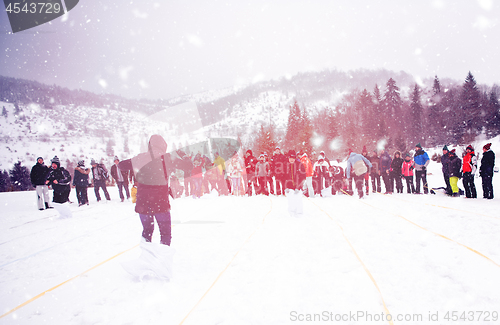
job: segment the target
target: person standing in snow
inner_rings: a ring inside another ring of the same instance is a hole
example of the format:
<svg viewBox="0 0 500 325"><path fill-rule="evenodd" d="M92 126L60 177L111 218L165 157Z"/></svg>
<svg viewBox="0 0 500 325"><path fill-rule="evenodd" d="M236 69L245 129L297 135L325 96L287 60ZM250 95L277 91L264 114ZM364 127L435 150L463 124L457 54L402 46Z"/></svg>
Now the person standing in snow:
<svg viewBox="0 0 500 325"><path fill-rule="evenodd" d="M372 191L373 193L377 192L380 193L381 191L381 185L380 172L379 165L380 159L377 154L377 150L374 150L372 156L367 159L372 163L372 166L370 174L372 186Z"/></svg>
<svg viewBox="0 0 500 325"><path fill-rule="evenodd" d="M364 185L366 189L366 195L369 195L369 178L371 173L367 173L365 174ZM369 159L368 152L366 146L363 146L362 153L362 154L365 158L371 162L370 157ZM373 167L373 164L372 165Z"/></svg>
<svg viewBox="0 0 500 325"><path fill-rule="evenodd" d="M257 183L255 177L255 167L258 162L258 161L253 155L253 154L252 150L247 150L245 154L244 164L245 164L247 180L247 194L248 196L252 196L253 192L253 188L255 189L255 193L257 193Z"/></svg>
<svg viewBox="0 0 500 325"><path fill-rule="evenodd" d="M193 198L200 198L202 193L202 188L203 172L201 164L201 156L199 157L195 157L193 165L194 166L191 172L191 183L192 187L191 192Z"/></svg>
<svg viewBox="0 0 500 325"><path fill-rule="evenodd" d="M103 164L99 164L93 159L91 159L91 163L92 169L91 167L93 178L94 190L96 197L98 203L101 199L99 191L100 187L103 190L106 200L110 201L110 197L106 187L106 181L108 177L108 175L107 170Z"/></svg>
<svg viewBox="0 0 500 325"><path fill-rule="evenodd" d="M477 192L475 187L474 178L477 167L477 158L474 153L474 150L471 144L466 149L466 153L463 159L463 164L462 168L463 174L463 182L465 193L467 198L477 198Z"/></svg>
<svg viewBox="0 0 500 325"><path fill-rule="evenodd" d="M413 180L413 175L414 163L410 154L406 153L404 161L402 165L402 174L406 181L407 193L412 195L415 191Z"/></svg>
<svg viewBox="0 0 500 325"><path fill-rule="evenodd" d="M459 178L461 178L461 172L462 162L460 158L456 155L455 150L456 149L454 149L449 152L449 154L448 169L450 177L450 184L452 191L452 196L454 197L458 197L460 196L459 192L458 183Z"/></svg>
<svg viewBox="0 0 500 325"><path fill-rule="evenodd" d="M449 181L449 172L448 168L449 156L449 151L447 145L445 145L442 150L441 162L443 175L445 181L446 187L446 194L451 196L452 192L451 187Z"/></svg>
<svg viewBox="0 0 500 325"><path fill-rule="evenodd" d="M322 196L323 184L324 180L328 179L329 177L329 166L324 159L324 156L320 155L317 162L315 163L313 167L314 175L313 177L315 181L315 194L318 194Z"/></svg>
<svg viewBox="0 0 500 325"><path fill-rule="evenodd" d="M152 135L148 144L148 152L142 153L130 159L119 162L119 166L120 170L129 171L133 171L136 178L137 186L137 201L135 210L139 215L143 228L142 236L146 242L151 242L152 236L154 229L154 218L157 221L161 236L160 243L169 246L171 243L171 216L170 212L171 208L169 201L169 185L168 180L171 173L180 168L180 157L172 158L170 154L166 153L167 148L167 144L161 135Z"/></svg>
<svg viewBox="0 0 500 325"><path fill-rule="evenodd" d="M122 188L125 189L125 194L126 192L127 199L130 199L130 194L128 186L128 182L129 172L127 171L121 171L118 166L119 162L118 156L114 156L114 164L111 168L111 175L116 182L119 191L119 195L122 203L123 201L124 203L124 197L123 193Z"/></svg>
<svg viewBox="0 0 500 325"><path fill-rule="evenodd" d="M51 168L47 177L46 181L46 185L51 185L53 190L53 202L62 204L69 201L69 196L71 188L70 186L71 182L71 176L69 172L60 166L60 160L56 155L51 161Z"/></svg>
<svg viewBox="0 0 500 325"><path fill-rule="evenodd" d="M416 178L415 176L416 186L416 194L421 194L420 189L420 181L422 181L423 189L424 194L428 194L429 190L427 180L427 174L426 169L430 162L428 155L422 148L419 142L416 146L416 151L414 156L415 168L415 172Z"/></svg>
<svg viewBox="0 0 500 325"><path fill-rule="evenodd" d="M483 156L481 160L480 173L480 177L482 177L483 198L489 199L493 199L494 196L493 193L492 179L494 170L495 160L495 155L491 148L491 143L487 143L483 148Z"/></svg>
<svg viewBox="0 0 500 325"><path fill-rule="evenodd" d="M391 163L391 187L394 188L394 182L396 186L397 193L403 193L402 174L402 168L403 160L401 157L401 153L397 150L394 155L394 157Z"/></svg>
<svg viewBox="0 0 500 325"><path fill-rule="evenodd" d="M228 187L226 183L226 171L225 160L220 156L218 152L215 152L214 166L215 165L216 166L217 176L217 185L219 193L219 195L228 195L229 192Z"/></svg>
<svg viewBox="0 0 500 325"><path fill-rule="evenodd" d="M242 166L239 158L237 154L235 154L232 158L227 165L227 171L231 178L232 182L232 189L233 187L232 195L239 196L243 194L243 192L240 185L241 185L241 179L243 171L243 167Z"/></svg>
<svg viewBox="0 0 500 325"><path fill-rule="evenodd" d="M312 181L313 176L314 172L313 165L309 158L308 157L307 153L303 153L300 159L301 163L303 164L306 171L306 181L304 184L307 190L307 196L312 198L313 196L314 198L314 191Z"/></svg>
<svg viewBox="0 0 500 325"><path fill-rule="evenodd" d="M257 179L259 187L259 194L269 195L269 191L267 189L267 177L269 176L270 172L270 167L269 163L265 161L265 157L262 153L259 157L259 161L256 165L255 170L255 178Z"/></svg>
<svg viewBox="0 0 500 325"><path fill-rule="evenodd" d="M193 185L191 181L191 173L193 169L194 166L192 161L190 157L185 153L183 151L179 150L177 153L182 159L180 163L181 165L181 170L183 171L184 179L184 185L185 197L188 197L193 190Z"/></svg>
<svg viewBox="0 0 500 325"><path fill-rule="evenodd" d="M87 190L89 183L89 179L90 169L85 168L84 160L80 160L77 165L74 172L73 185L76 189L76 193L79 206L85 205L85 204L89 205Z"/></svg>
<svg viewBox="0 0 500 325"><path fill-rule="evenodd" d="M387 194L392 194L393 190L390 175L391 166L392 160L390 156L385 149L382 149L379 161L379 172L384 182L386 192L384 193Z"/></svg>
<svg viewBox="0 0 500 325"><path fill-rule="evenodd" d="M47 176L50 170L44 163L43 157L37 157L37 163L33 166L31 170L30 177L32 185L36 188L37 199L38 209L42 211L45 209L53 208L49 204L49 194L48 187L46 183Z"/></svg>
<svg viewBox="0 0 500 325"><path fill-rule="evenodd" d="M364 157L363 155L355 153L356 152L351 152L349 157L347 161L346 174L347 178L353 178L360 199L363 198L363 186L365 175L369 170L369 168L372 168L372 165L369 160Z"/></svg>
<svg viewBox="0 0 500 325"><path fill-rule="evenodd" d="M288 210L291 216L296 217L300 217L303 213L302 198L303 195L302 190L306 177L306 171L303 163L298 160L297 159L295 151L291 150L288 153L288 161L286 164L284 177L285 185L285 195L288 201Z"/></svg>
<svg viewBox="0 0 500 325"><path fill-rule="evenodd" d="M285 167L287 160L285 156L281 152L280 147L276 147L273 154L271 166L272 172L275 178L276 188L276 195L284 195L284 179Z"/></svg>

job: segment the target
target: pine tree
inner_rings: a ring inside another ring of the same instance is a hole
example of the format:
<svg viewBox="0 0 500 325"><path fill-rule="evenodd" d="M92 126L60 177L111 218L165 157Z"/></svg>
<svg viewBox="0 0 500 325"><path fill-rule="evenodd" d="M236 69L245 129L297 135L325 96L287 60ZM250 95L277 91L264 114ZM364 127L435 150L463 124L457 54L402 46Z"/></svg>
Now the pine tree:
<svg viewBox="0 0 500 325"><path fill-rule="evenodd" d="M480 94L475 80L470 70L462 87L461 100L461 108L462 108L465 125L465 130L471 137L476 135L481 129L482 122L480 120L481 115Z"/></svg>
<svg viewBox="0 0 500 325"><path fill-rule="evenodd" d="M8 117L8 113L6 108L5 107L4 105L2 111L2 117L3 115L6 119Z"/></svg>
<svg viewBox="0 0 500 325"><path fill-rule="evenodd" d="M387 122L388 130L391 135L400 133L402 128L401 125L401 119L402 115L401 108L402 102L398 88L395 81L391 77L386 84L386 91L383 98L383 117Z"/></svg>
<svg viewBox="0 0 500 325"><path fill-rule="evenodd" d="M17 116L21 113L21 110L17 102L15 103L14 104L14 115Z"/></svg>
<svg viewBox="0 0 500 325"><path fill-rule="evenodd" d="M15 163L13 169L9 173L11 183L14 191L25 191L31 189L32 187L30 176L30 173L27 167L21 166L21 162L19 161Z"/></svg>
<svg viewBox="0 0 500 325"><path fill-rule="evenodd" d="M410 120L409 122L411 126L410 129L411 130L410 134L413 141L418 142L425 143L425 138L423 135L428 132L423 131L423 108L421 102L421 92L417 84L415 84L414 89L411 96L410 113Z"/></svg>
<svg viewBox="0 0 500 325"><path fill-rule="evenodd" d="M276 146L276 142L274 136L274 131L272 125L265 127L262 124L258 133L253 147L256 151L257 156L265 152L270 156L271 156Z"/></svg>
<svg viewBox="0 0 500 325"><path fill-rule="evenodd" d="M428 131L431 138L432 139L430 145L437 145L439 142L438 138L442 138L443 129L442 131L443 124L442 117L443 108L442 101L443 94L441 93L441 89L440 82L437 76L435 76L433 88L433 94L430 100L428 115L427 119L428 121L427 125L429 129Z"/></svg>
<svg viewBox="0 0 500 325"><path fill-rule="evenodd" d="M495 87L493 87L490 93L488 106L488 110L486 118L488 133L489 137L494 137L500 133L500 105L498 97L495 91Z"/></svg>
<svg viewBox="0 0 500 325"><path fill-rule="evenodd" d="M376 115L373 108L373 100L370 93L365 89L361 93L358 102L358 107L356 111L361 118L361 129L363 133L363 137L367 140L371 140L375 139L376 135L377 126L376 121Z"/></svg>
<svg viewBox="0 0 500 325"><path fill-rule="evenodd" d="M299 143L298 139L300 130L301 129L300 125L301 113L299 106L295 99L294 104L290 108L287 127L285 138L285 146L290 149L296 150Z"/></svg>
<svg viewBox="0 0 500 325"><path fill-rule="evenodd" d="M374 125L377 125L377 129L375 131L375 135L377 139L384 137L387 133L386 125L385 120L383 117L382 110L382 97L378 86L376 83L374 90L372 99L373 99Z"/></svg>
<svg viewBox="0 0 500 325"><path fill-rule="evenodd" d="M301 113L300 118L300 129L298 139L298 149L310 154L312 151L312 144L311 142L313 134L313 129L311 121L309 118L308 113L305 106Z"/></svg>
<svg viewBox="0 0 500 325"><path fill-rule="evenodd" d="M5 169L2 173L0 170L0 192L6 192L11 190L11 183L10 179L9 174Z"/></svg>

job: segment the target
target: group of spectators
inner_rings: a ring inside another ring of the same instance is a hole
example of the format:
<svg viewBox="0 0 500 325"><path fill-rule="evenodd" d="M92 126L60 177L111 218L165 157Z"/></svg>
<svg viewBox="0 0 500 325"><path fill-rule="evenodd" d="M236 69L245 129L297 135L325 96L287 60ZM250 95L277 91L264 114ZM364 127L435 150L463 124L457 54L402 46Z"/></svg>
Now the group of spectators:
<svg viewBox="0 0 500 325"><path fill-rule="evenodd" d="M327 187L333 196L338 192L353 195L353 180L360 198L371 192L382 192L382 181L385 189L384 194L403 193L403 180L408 194L427 194L430 190L427 180L427 169L430 159L419 143L415 147L414 155L395 151L392 158L385 149L369 154L365 145L360 155L350 150L345 171L340 165L340 160L330 161L322 150L316 160L311 160L307 153L289 150L285 156L280 147L276 147L272 155L263 152L256 158L251 150L247 150L244 157L240 157L236 152L226 162L217 151L213 162L205 155L199 153L192 157L182 151L177 151L179 159L175 169L184 171L181 176L173 170L169 176L169 192L172 197L191 196L196 199L215 190L220 195L251 196L255 194L272 195L285 195L285 188L301 188L306 196L324 195ZM43 158L39 157L31 172L31 180L36 189L38 201L38 208L42 210L52 208L48 198L48 185L52 186L54 193L53 202L63 203L68 201L72 184L75 189L78 202L80 206L89 204L87 189L92 184L97 201L101 201L101 189L106 200L111 200L106 186L109 176L106 166L91 159L91 168L86 168L83 160L79 161L71 184L71 174L60 165L59 157L55 156L51 161L51 167L45 166ZM449 196L460 196L458 180L462 178L466 198L478 198L474 181L478 161L472 145L468 145L462 159L457 156L455 148L451 151L444 145L441 158L442 170L446 186L445 191ZM493 199L492 181L495 157L489 142L484 146L479 175L482 179L484 198ZM114 157L114 163L110 169L111 176L116 182L121 201L130 198L129 183L134 180L133 170L120 170L118 157Z"/></svg>
<svg viewBox="0 0 500 325"><path fill-rule="evenodd" d="M30 177L33 185L36 189L38 208L40 210L49 209L53 207L49 201L48 187L51 186L53 190L53 198L52 202L62 204L62 203L71 202L69 197L72 185L75 190L79 206L85 205L89 205L87 190L89 186L93 186L95 195L98 202L101 201L100 191L102 191L106 200L111 200L106 184L109 179L109 174L107 169L104 164L98 163L92 158L90 168L85 167L85 160L80 160L75 169L72 177L69 171L60 165L60 159L56 156L51 159L51 167L45 166L43 157L38 157L37 162L31 169ZM124 191L127 199L130 199L129 180L133 180L133 174L126 171L121 171L118 166L119 160L115 155L114 160L114 164L111 168L111 175L117 184L121 201L125 201ZM92 177L89 176L92 171Z"/></svg>

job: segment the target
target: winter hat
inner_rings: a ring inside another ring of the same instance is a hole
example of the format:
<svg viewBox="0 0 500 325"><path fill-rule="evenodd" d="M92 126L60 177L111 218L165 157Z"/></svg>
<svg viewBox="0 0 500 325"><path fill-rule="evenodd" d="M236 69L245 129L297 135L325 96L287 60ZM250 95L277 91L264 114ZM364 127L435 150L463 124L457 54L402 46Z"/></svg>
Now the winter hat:
<svg viewBox="0 0 500 325"><path fill-rule="evenodd" d="M113 161L114 161L118 160L119 162L119 158L116 156L115 155Z"/></svg>
<svg viewBox="0 0 500 325"><path fill-rule="evenodd" d="M490 148L492 144L493 143L490 143L486 144L484 147L483 145L483 149L488 150L490 150Z"/></svg>
<svg viewBox="0 0 500 325"><path fill-rule="evenodd" d="M55 163L59 169L60 165L60 161L58 157L57 156L53 156L55 157L51 160L51 163Z"/></svg>
<svg viewBox="0 0 500 325"><path fill-rule="evenodd" d="M307 153L302 153L304 154L300 157L308 157Z"/></svg>
<svg viewBox="0 0 500 325"><path fill-rule="evenodd" d="M447 145L444 145L443 149L442 150L450 151L449 150L448 148Z"/></svg>
<svg viewBox="0 0 500 325"><path fill-rule="evenodd" d="M278 146L274 149L276 150L280 150L280 147Z"/></svg>
<svg viewBox="0 0 500 325"><path fill-rule="evenodd" d="M79 160L77 166L80 167L84 167L84 160L80 160L80 162Z"/></svg>
<svg viewBox="0 0 500 325"><path fill-rule="evenodd" d="M92 158L91 161L91 165L96 165L97 164L95 160L95 159Z"/></svg>
<svg viewBox="0 0 500 325"><path fill-rule="evenodd" d="M411 159L411 154L410 153L406 153L405 156L406 157L410 157Z"/></svg>
<svg viewBox="0 0 500 325"><path fill-rule="evenodd" d="M470 145L465 149L468 150L474 151L473 147L471 146L473 145Z"/></svg>
<svg viewBox="0 0 500 325"><path fill-rule="evenodd" d="M294 150L289 150L288 155L289 158L296 158L296 154Z"/></svg>
<svg viewBox="0 0 500 325"><path fill-rule="evenodd" d="M38 161L40 159L44 160L43 157L38 157L36 160Z"/></svg>
<svg viewBox="0 0 500 325"><path fill-rule="evenodd" d="M318 160L319 161L320 160L324 160L324 156L323 155L319 155Z"/></svg>
<svg viewBox="0 0 500 325"><path fill-rule="evenodd" d="M259 156L259 160L261 158L265 158L264 154L262 154Z"/></svg>
<svg viewBox="0 0 500 325"><path fill-rule="evenodd" d="M252 156L253 154L252 149L251 151L250 149L245 152L248 153Z"/></svg>
<svg viewBox="0 0 500 325"><path fill-rule="evenodd" d="M420 143L418 143L415 147L422 149L422 147Z"/></svg>

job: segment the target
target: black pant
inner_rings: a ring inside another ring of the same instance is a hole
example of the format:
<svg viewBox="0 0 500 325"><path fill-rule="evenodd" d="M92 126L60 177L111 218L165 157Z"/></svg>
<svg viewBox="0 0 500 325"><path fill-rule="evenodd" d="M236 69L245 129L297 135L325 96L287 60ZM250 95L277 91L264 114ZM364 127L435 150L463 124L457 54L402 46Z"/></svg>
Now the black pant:
<svg viewBox="0 0 500 325"><path fill-rule="evenodd" d="M451 186L449 181L449 177L451 177L447 174L443 174L444 179L446 184L446 193L447 195L451 195L453 194L452 191Z"/></svg>
<svg viewBox="0 0 500 325"><path fill-rule="evenodd" d="M87 186L76 186L76 192L77 198L79 205L87 204L88 203Z"/></svg>
<svg viewBox="0 0 500 325"><path fill-rule="evenodd" d="M381 182L380 175L376 174L371 174L372 190L374 192L381 192Z"/></svg>
<svg viewBox="0 0 500 325"><path fill-rule="evenodd" d="M96 197L97 201L100 201L101 199L99 191L99 188L102 188L105 196L106 200L110 200L110 197L106 187L105 181L95 181L94 184L94 190Z"/></svg>
<svg viewBox="0 0 500 325"><path fill-rule="evenodd" d="M262 194L269 195L269 193L267 189L267 180L265 176L263 177L257 177L257 178L259 185L259 189L257 194Z"/></svg>
<svg viewBox="0 0 500 325"><path fill-rule="evenodd" d="M281 195L285 193L284 191L285 189L284 185L284 181L278 177L275 177L276 191L276 195Z"/></svg>
<svg viewBox="0 0 500 325"><path fill-rule="evenodd" d="M426 172L425 170L423 171L416 170L415 173L416 191L416 193L420 193L420 180L422 180L424 194L427 194L428 192L428 186L426 178Z"/></svg>
<svg viewBox="0 0 500 325"><path fill-rule="evenodd" d="M493 199L493 191L492 180L492 176L482 176L482 177L483 197L489 199Z"/></svg>
<svg viewBox="0 0 500 325"><path fill-rule="evenodd" d="M473 176L471 172L467 172L463 173L463 184L465 189L465 193L467 198L477 198L477 194L474 182L474 174Z"/></svg>
<svg viewBox="0 0 500 325"><path fill-rule="evenodd" d="M358 192L359 198L362 198L363 196L363 189L365 174L363 174L359 176L354 176L354 180L356 188Z"/></svg>
<svg viewBox="0 0 500 325"><path fill-rule="evenodd" d="M394 182L395 184L395 185L397 193L402 193L403 191L403 187L401 175L395 173L391 173L391 186L394 190Z"/></svg>
<svg viewBox="0 0 500 325"><path fill-rule="evenodd" d="M392 183L392 181L389 173L385 172L382 175L382 179L383 179L386 191L386 192L391 193L393 192Z"/></svg>
<svg viewBox="0 0 500 325"><path fill-rule="evenodd" d="M413 180L413 176L405 176L407 191L408 195L409 194L415 193L415 190Z"/></svg>

